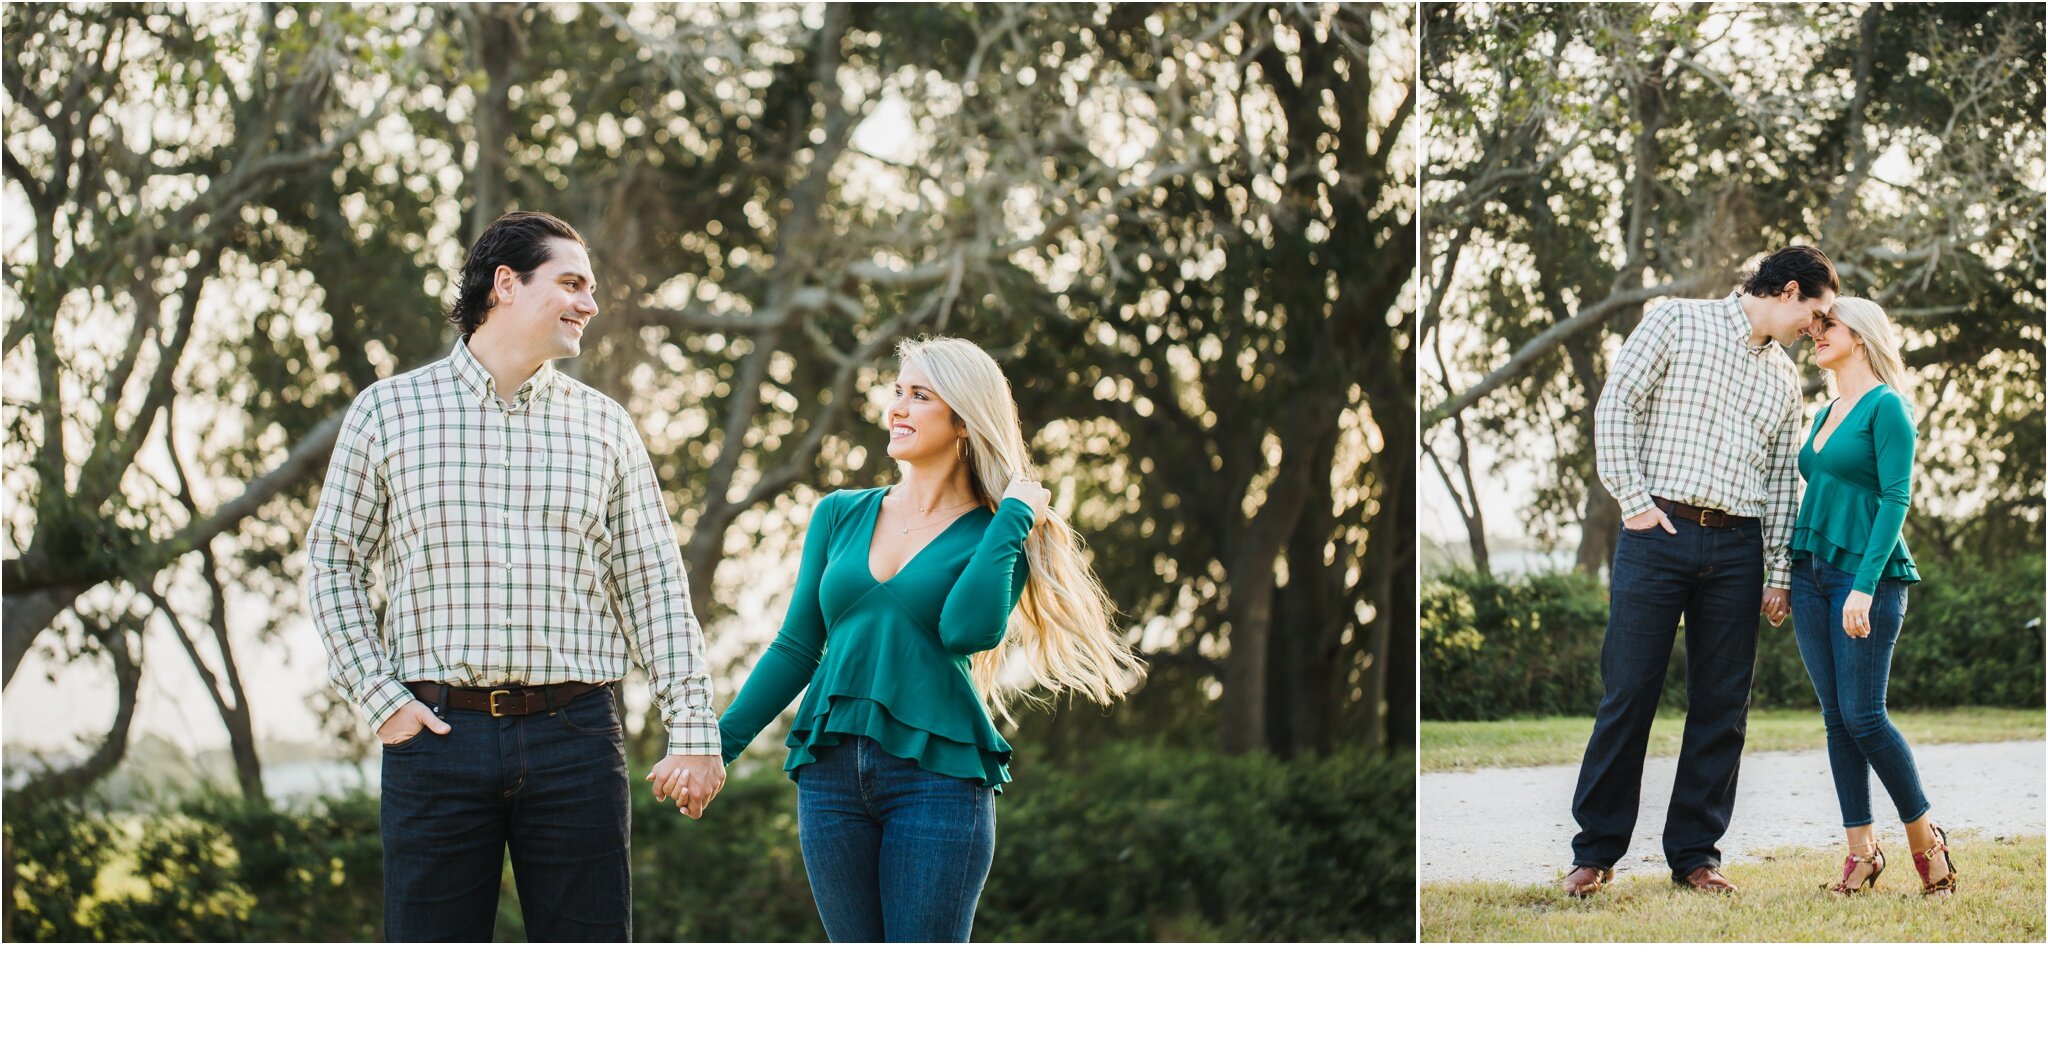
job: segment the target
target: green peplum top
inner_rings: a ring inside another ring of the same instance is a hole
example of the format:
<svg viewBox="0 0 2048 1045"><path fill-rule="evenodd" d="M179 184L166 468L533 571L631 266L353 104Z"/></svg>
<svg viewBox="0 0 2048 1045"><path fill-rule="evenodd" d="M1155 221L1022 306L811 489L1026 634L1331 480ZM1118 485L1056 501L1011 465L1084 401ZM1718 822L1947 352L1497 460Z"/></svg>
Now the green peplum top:
<svg viewBox="0 0 2048 1045"><path fill-rule="evenodd" d="M1853 590L1873 594L1880 579L1914 583L1921 579L1901 534L1910 499L1916 431L1904 401L1889 385L1880 384L1865 392L1819 450L1813 442L1836 404L1829 404L1816 419L1798 458L1798 468L1807 485L1796 519L1789 552L1795 562L1813 555L1854 576Z"/></svg>
<svg viewBox="0 0 2048 1045"><path fill-rule="evenodd" d="M719 722L724 759L729 763L800 693L805 693L787 737L786 773L816 761L816 751L854 735L872 738L885 750L935 773L981 782L997 791L1009 780L1010 745L997 732L972 681L969 656L1000 644L1028 577L1023 545L1036 520L1030 506L1012 497L993 510L978 506L954 520L886 582L877 582L869 567L869 552L885 488L831 493L819 502L807 527L798 579L783 626Z"/></svg>

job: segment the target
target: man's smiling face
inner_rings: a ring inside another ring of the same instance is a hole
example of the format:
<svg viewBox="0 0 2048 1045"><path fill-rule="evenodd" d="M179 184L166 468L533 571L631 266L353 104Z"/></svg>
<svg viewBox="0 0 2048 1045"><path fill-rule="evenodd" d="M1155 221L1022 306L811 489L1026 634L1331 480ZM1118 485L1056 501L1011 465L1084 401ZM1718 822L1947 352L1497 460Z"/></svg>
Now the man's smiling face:
<svg viewBox="0 0 2048 1045"><path fill-rule="evenodd" d="M545 346L549 358L572 358L580 352L581 340L588 323L599 311L594 297L595 281L585 247L571 240L557 238L547 241L551 256L523 281L501 267L494 290L499 298L486 319L495 326L502 322L504 332L513 342L537 348Z"/></svg>
<svg viewBox="0 0 2048 1045"><path fill-rule="evenodd" d="M1832 290L1823 289L1818 296L1803 298L1799 296L1796 284L1788 284L1784 291L1768 300L1770 306L1759 332L1772 338L1782 345L1791 345L1824 319L1832 309L1836 295Z"/></svg>

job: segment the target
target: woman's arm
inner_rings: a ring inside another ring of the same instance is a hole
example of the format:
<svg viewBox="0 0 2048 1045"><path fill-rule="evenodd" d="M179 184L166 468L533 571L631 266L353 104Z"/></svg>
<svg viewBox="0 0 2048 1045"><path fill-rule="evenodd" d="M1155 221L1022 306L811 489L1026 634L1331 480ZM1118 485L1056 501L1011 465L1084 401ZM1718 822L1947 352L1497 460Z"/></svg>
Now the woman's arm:
<svg viewBox="0 0 2048 1045"><path fill-rule="evenodd" d="M1892 552L1896 548L1909 507L1916 431L1903 402L1896 394L1887 394L1883 400L1875 404L1871 423L1880 501L1853 585L1853 591L1873 593Z"/></svg>
<svg viewBox="0 0 2048 1045"><path fill-rule="evenodd" d="M817 669L827 637L819 597L820 580L826 566L829 540L840 499L830 494L819 502L807 526L799 574L784 623L773 642L754 666L743 687L719 721L722 755L727 764L738 757L766 725L782 712L808 684Z"/></svg>
<svg viewBox="0 0 2048 1045"><path fill-rule="evenodd" d="M1003 499L976 549L948 595L941 612L938 631L944 649L960 656L995 648L1001 642L1028 575L1028 562L1023 555L1024 542L1035 522L1034 510L1021 499L1011 497Z"/></svg>

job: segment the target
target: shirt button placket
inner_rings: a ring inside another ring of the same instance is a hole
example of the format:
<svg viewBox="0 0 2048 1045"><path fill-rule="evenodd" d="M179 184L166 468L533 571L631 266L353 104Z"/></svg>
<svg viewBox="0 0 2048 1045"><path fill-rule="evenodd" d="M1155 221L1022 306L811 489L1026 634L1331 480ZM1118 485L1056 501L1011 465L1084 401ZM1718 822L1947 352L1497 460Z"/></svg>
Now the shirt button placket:
<svg viewBox="0 0 2048 1045"><path fill-rule="evenodd" d="M511 561L511 528L508 524L504 529L499 540L501 552L504 621L507 670L513 672L513 644L512 631L514 623L513 602L513 565ZM514 477L512 469L512 420L510 408L502 406L499 411L501 460L504 473L497 492L505 504L510 504Z"/></svg>

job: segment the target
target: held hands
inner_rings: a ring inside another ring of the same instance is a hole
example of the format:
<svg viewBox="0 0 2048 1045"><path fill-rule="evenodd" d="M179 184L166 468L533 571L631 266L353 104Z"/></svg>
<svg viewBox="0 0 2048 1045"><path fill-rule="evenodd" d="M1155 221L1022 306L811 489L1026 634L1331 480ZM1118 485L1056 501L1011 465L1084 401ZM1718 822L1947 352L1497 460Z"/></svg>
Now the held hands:
<svg viewBox="0 0 2048 1045"><path fill-rule="evenodd" d="M1870 614L1873 599L1872 594L1853 590L1846 598L1843 610L1842 621L1843 630L1850 638L1868 638L1872 632Z"/></svg>
<svg viewBox="0 0 2048 1045"><path fill-rule="evenodd" d="M672 755L664 758L651 770L646 779L652 782L654 798L658 801L674 800L680 813L699 820L708 805L724 786L726 772L721 755Z"/></svg>
<svg viewBox="0 0 2048 1045"><path fill-rule="evenodd" d="M376 729L379 740L387 746L399 744L415 736L424 729L439 735L447 735L451 728L420 701L415 699L403 705Z"/></svg>
<svg viewBox="0 0 2048 1045"><path fill-rule="evenodd" d="M1669 534L1675 535L1677 531L1665 513L1654 505L1644 511L1624 519L1623 524L1627 529L1640 532L1660 526Z"/></svg>
<svg viewBox="0 0 2048 1045"><path fill-rule="evenodd" d="M1789 614L1789 588L1765 587L1760 611L1773 627L1779 627Z"/></svg>
<svg viewBox="0 0 2048 1045"><path fill-rule="evenodd" d="M1020 476L1013 479L998 500L1016 498L1028 504L1033 510L1035 521L1043 521L1046 516L1051 494L1041 483Z"/></svg>

